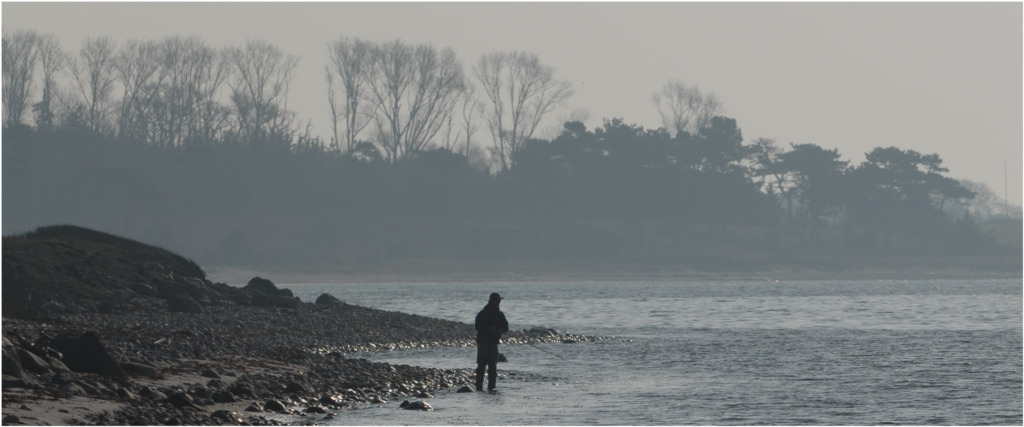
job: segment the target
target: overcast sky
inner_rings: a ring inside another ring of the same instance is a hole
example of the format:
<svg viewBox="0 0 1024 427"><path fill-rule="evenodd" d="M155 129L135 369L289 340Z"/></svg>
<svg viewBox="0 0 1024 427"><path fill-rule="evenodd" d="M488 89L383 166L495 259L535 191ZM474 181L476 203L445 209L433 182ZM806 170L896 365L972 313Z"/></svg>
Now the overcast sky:
<svg viewBox="0 0 1024 427"><path fill-rule="evenodd" d="M288 103L303 121L312 120L315 133L327 136L329 123L323 68L328 60L325 44L344 35L379 41L398 39L454 48L468 71L479 55L494 51L523 50L538 54L542 62L555 67L557 76L572 82L576 92L565 108L553 112L548 130L578 108L589 112L588 128L600 125L602 119L616 117L647 127L660 127L660 119L649 97L673 78L715 93L724 105L725 114L736 119L747 142L764 136L780 143L813 143L838 150L855 165L875 146L893 146L941 155L952 177L984 182L1001 196L1004 191L1004 162L1009 171L1009 201L1021 205L1024 114L1022 3L992 3L318 3L2 3L4 32L26 28L57 35L66 49L77 50L84 37L106 35L118 41L180 35L197 35L213 46L240 45L250 38L264 39L301 58Z"/></svg>

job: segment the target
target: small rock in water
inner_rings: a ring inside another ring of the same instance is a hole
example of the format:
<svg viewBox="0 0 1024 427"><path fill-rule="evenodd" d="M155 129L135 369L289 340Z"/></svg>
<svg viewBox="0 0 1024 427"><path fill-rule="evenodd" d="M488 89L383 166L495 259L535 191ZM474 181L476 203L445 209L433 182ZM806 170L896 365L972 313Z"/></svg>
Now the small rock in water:
<svg viewBox="0 0 1024 427"><path fill-rule="evenodd" d="M467 386L461 386L457 391L457 393L472 393L473 391L473 389L471 387Z"/></svg>
<svg viewBox="0 0 1024 427"><path fill-rule="evenodd" d="M432 411L432 407L428 402L418 401L410 402L407 400L403 401L400 407L407 410L417 410Z"/></svg>
<svg viewBox="0 0 1024 427"><path fill-rule="evenodd" d="M558 334L557 330L550 328L545 328L541 326L539 327L534 327L530 329L527 333L531 335L550 336L554 336Z"/></svg>

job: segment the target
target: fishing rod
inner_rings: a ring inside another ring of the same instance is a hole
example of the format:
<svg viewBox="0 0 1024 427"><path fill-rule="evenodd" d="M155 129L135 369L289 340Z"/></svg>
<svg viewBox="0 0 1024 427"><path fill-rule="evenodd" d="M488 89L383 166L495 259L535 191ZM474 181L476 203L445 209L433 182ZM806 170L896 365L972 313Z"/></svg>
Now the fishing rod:
<svg viewBox="0 0 1024 427"><path fill-rule="evenodd" d="M566 360L561 356L552 352L545 350L530 342L526 342L526 344L535 349L542 352L555 357L559 359Z"/></svg>

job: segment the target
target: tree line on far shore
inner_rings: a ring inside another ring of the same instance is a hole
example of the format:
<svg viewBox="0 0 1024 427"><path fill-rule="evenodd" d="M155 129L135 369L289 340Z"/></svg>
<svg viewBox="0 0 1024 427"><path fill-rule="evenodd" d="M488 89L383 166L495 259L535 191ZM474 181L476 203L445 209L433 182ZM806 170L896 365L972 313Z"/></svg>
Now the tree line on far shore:
<svg viewBox="0 0 1024 427"><path fill-rule="evenodd" d="M344 37L329 44L325 80L333 127L327 139L311 134L287 108L287 89L298 59L261 40L237 48L213 49L197 38L170 37L161 41L130 41L117 48L110 38L88 38L76 56L65 53L51 34L4 33L3 224L6 233L54 223L73 223L156 243L212 264L332 264L394 262L400 260L659 262L758 266L813 255L975 255L1008 250L982 231L978 221L1007 214L1004 205L985 185L951 179L939 155L891 147L875 147L859 165L842 160L839 151L814 144L779 144L767 137L745 142L738 122L721 114L721 102L712 94L673 80L651 96L665 126L650 130L614 118L591 130L580 120L566 121L559 135L546 139L535 136L540 120L572 95L572 88L532 54L517 52L484 54L472 67L474 85L452 50L395 41L379 43ZM491 136L488 146L475 136L481 123Z"/></svg>

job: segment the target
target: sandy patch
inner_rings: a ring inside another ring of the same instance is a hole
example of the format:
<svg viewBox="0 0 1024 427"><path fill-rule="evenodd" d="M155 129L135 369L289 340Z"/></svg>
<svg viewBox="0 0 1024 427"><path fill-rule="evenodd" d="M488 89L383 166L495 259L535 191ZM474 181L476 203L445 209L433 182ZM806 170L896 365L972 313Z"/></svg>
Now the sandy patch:
<svg viewBox="0 0 1024 427"><path fill-rule="evenodd" d="M113 401L79 396L64 398L56 398L40 395L34 392L26 390L4 390L4 399L2 409L2 413L4 417L11 415L17 416L20 423L28 425L78 425L89 424L86 419L89 415L106 413L111 414L122 408L125 404Z"/></svg>

